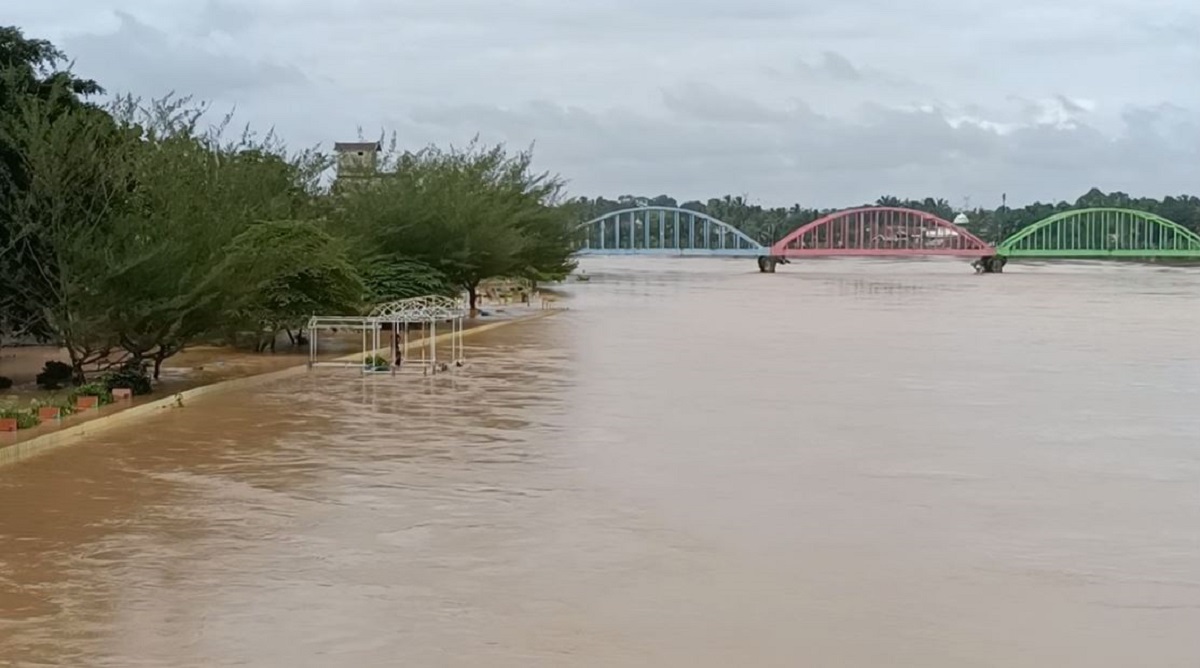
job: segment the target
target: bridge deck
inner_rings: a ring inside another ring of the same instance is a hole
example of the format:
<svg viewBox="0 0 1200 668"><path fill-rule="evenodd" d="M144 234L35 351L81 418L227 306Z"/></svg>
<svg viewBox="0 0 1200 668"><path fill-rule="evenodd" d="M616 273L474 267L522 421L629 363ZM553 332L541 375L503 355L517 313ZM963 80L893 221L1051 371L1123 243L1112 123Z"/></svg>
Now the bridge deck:
<svg viewBox="0 0 1200 668"><path fill-rule="evenodd" d="M767 254L790 258L851 256L862 257L905 257L942 256L972 258L985 257L995 254L995 250L989 247L984 248L847 248L783 249L781 253L768 252Z"/></svg>
<svg viewBox="0 0 1200 668"><path fill-rule="evenodd" d="M703 248L684 248L680 249L672 248L582 248L577 251L577 255L584 256L629 256L688 257L757 257L767 255L769 250L765 248L752 249L720 248L707 249Z"/></svg>

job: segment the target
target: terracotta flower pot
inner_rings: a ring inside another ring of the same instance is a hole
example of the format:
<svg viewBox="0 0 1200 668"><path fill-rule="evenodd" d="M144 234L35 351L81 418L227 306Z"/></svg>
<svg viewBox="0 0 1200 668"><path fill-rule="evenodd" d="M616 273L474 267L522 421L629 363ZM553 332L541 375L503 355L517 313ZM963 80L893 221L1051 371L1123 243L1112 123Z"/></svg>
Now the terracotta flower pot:
<svg viewBox="0 0 1200 668"><path fill-rule="evenodd" d="M126 388L114 388L111 392L114 401L119 401L132 400L133 396L132 389Z"/></svg>
<svg viewBox="0 0 1200 668"><path fill-rule="evenodd" d="M56 406L44 406L38 408L38 417L43 421L58 420L61 416L61 408Z"/></svg>
<svg viewBox="0 0 1200 668"><path fill-rule="evenodd" d="M16 432L18 429L18 421L14 418L0 418L0 432Z"/></svg>
<svg viewBox="0 0 1200 668"><path fill-rule="evenodd" d="M81 396L77 398L76 408L80 410L86 410L98 407L99 403L99 398L95 396Z"/></svg>

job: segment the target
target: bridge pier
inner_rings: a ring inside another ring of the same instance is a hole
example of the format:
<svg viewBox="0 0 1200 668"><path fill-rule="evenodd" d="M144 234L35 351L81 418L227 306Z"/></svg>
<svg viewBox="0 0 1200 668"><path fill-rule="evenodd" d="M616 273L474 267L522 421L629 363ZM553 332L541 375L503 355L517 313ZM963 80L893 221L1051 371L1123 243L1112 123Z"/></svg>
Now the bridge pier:
<svg viewBox="0 0 1200 668"><path fill-rule="evenodd" d="M777 264L789 264L790 262L786 257L776 256L759 256L757 259L759 268L761 273L775 273Z"/></svg>
<svg viewBox="0 0 1200 668"><path fill-rule="evenodd" d="M977 273L1002 273L1003 269L1007 262L1007 257L1000 255L994 255L992 256L986 256L978 259L971 264L975 269Z"/></svg>

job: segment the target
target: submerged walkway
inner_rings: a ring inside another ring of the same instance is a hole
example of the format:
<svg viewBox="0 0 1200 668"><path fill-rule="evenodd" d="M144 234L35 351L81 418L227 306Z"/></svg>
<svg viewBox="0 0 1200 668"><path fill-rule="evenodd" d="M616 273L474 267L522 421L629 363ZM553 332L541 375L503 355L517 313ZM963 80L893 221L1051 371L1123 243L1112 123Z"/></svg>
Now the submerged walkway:
<svg viewBox="0 0 1200 668"><path fill-rule="evenodd" d="M165 378L153 394L81 412L68 417L14 433L0 433L0 467L27 459L52 449L75 443L97 432L127 423L166 408L176 407L190 399L208 394L253 386L308 372L307 350L257 354L225 348L198 347L174 357L163 371ZM490 315L469 320L464 331L465 336L507 325L537 319L559 311L520 306L510 306L492 311ZM344 345L337 345L321 355L321 359L332 361L352 361L362 356L356 332ZM38 394L17 394L24 406ZM425 340L420 335L409 338L410 345ZM449 332L436 336L440 342Z"/></svg>

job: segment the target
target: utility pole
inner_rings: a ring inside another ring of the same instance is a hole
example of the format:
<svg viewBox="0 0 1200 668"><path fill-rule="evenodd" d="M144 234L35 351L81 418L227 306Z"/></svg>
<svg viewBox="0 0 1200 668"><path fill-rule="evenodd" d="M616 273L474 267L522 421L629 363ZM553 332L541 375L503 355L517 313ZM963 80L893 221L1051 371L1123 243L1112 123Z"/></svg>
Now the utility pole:
<svg viewBox="0 0 1200 668"><path fill-rule="evenodd" d="M998 236L996 243L1002 242L1006 237L1005 228L1007 205L1007 194L1002 192L1002 202L997 222Z"/></svg>

